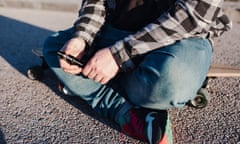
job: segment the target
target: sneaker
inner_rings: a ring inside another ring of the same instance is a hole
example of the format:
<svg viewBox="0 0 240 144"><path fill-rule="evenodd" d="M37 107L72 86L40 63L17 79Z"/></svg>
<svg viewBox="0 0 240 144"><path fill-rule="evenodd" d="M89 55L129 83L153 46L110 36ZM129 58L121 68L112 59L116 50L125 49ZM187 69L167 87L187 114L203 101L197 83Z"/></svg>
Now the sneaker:
<svg viewBox="0 0 240 144"><path fill-rule="evenodd" d="M132 137L143 141L148 142L151 144L159 144L163 138L167 122L168 116L167 110L155 111L143 108L132 108L124 114L120 119L120 125L122 132Z"/></svg>

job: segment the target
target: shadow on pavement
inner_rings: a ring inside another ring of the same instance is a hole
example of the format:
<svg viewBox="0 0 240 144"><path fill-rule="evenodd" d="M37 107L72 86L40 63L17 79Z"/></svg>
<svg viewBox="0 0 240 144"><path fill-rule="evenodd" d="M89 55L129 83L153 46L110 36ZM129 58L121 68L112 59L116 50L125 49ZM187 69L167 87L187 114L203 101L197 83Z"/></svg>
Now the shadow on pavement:
<svg viewBox="0 0 240 144"><path fill-rule="evenodd" d="M17 20L2 16L0 16L0 39L1 43L0 46L0 56L9 64L19 72L23 75L27 76L26 75L28 67L37 64L41 64L41 59L36 56L32 54L31 50L37 48L41 48L45 39L45 38L54 32L40 27L39 27ZM58 95L66 101L86 114L111 127L118 130L114 123L108 121L102 118L97 115L93 111L84 101L79 98L75 97L67 97L62 95L58 92L57 87L58 81L54 74L48 70L45 73L45 78L41 81L54 91Z"/></svg>
<svg viewBox="0 0 240 144"><path fill-rule="evenodd" d="M5 136L4 135L1 129L0 130L0 143L2 144L6 144Z"/></svg>
<svg viewBox="0 0 240 144"><path fill-rule="evenodd" d="M2 16L0 16L0 34L1 32L0 38L1 42L0 47L0 56L1 56L13 67L25 76L27 68L30 65L35 64L40 61L31 53L31 49L36 48L40 48L43 42L43 38L52 33L51 31L38 27L22 22L17 20Z"/></svg>

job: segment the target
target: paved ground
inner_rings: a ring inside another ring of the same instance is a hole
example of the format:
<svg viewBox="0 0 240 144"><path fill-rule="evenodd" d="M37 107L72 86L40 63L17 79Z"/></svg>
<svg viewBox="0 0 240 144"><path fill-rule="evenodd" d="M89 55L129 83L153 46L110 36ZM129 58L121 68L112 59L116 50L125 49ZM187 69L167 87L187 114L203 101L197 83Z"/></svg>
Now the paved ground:
<svg viewBox="0 0 240 144"><path fill-rule="evenodd" d="M78 11L81 4L81 0L46 0L0 0L0 6L7 7L24 8L29 8L45 10L52 10L67 11L76 12Z"/></svg>
<svg viewBox="0 0 240 144"><path fill-rule="evenodd" d="M69 27L77 16L77 13L67 12L59 12L28 9L2 8L1 6L0 11L0 95L0 144L31 143L107 143L111 144L120 143L142 143L118 132L114 124L99 117L82 101L76 98L67 98L57 92L56 88L57 80L51 72L47 71L45 79L41 82L29 80L26 76L26 71L29 66L41 62L38 58L34 57L31 53L31 48L40 48L44 40L48 35L57 30ZM210 82L210 88L208 89L211 95L211 100L209 105L204 109L198 110L188 107L181 109L174 109L170 111L171 114L174 142L178 144L207 143L225 143L234 144L240 142L240 78L217 78ZM213 59L215 63L220 63L240 66L240 48L239 44L240 36L240 20L235 18L234 25L234 29L216 41ZM239 18L239 12L230 9L231 15Z"/></svg>

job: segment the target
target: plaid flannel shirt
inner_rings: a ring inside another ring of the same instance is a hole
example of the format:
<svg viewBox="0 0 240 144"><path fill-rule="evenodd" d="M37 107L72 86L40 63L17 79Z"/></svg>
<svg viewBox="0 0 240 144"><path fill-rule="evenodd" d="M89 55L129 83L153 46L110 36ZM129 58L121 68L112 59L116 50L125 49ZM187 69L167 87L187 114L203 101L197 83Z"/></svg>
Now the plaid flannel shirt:
<svg viewBox="0 0 240 144"><path fill-rule="evenodd" d="M131 59L138 55L144 54L150 51L172 44L178 40L191 37L202 37L212 39L212 38L220 35L231 28L231 22L226 15L223 14L221 7L223 3L223 0L176 0L175 4L167 11L157 19L154 22L150 23L134 34L127 37L117 42L113 45L109 47L116 61L123 70L130 69L135 66L134 65ZM114 0L85 0L80 11L79 19L75 23L75 30L74 37L80 37L84 39L90 47L91 46L97 34L100 30L105 21L106 13L106 9L105 5L107 1L109 5L114 6Z"/></svg>

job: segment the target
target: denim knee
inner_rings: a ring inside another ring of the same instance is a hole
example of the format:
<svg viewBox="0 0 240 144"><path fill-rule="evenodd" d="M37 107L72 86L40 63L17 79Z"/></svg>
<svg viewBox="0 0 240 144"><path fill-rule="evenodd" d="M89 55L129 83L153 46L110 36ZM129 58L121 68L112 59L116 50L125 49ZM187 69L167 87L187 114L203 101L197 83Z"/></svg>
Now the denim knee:
<svg viewBox="0 0 240 144"><path fill-rule="evenodd" d="M51 39L53 38L50 36L51 37L47 37L44 42L42 51L44 56L45 55L52 49L52 47L53 43Z"/></svg>
<svg viewBox="0 0 240 144"><path fill-rule="evenodd" d="M70 28L68 29L54 33L45 39L47 40L44 41L43 48L43 55L48 55L46 54L51 53L55 52L54 53L60 49L72 36L73 28Z"/></svg>
<svg viewBox="0 0 240 144"><path fill-rule="evenodd" d="M130 98L133 103L137 105L149 108L158 109L167 109L173 107L181 107L185 105L185 104L195 92L196 87L199 87L192 83L191 85L192 77L187 71L184 75L184 68L179 68L177 64L174 64L176 60L169 60L172 62L168 62L168 64L161 69L156 69L156 67L149 66L145 67L141 67L141 76L138 80L138 87L136 87L138 90L137 94L135 89L135 96L131 95ZM186 65L185 68L187 67Z"/></svg>
<svg viewBox="0 0 240 144"><path fill-rule="evenodd" d="M187 101L195 97L198 90L201 86L207 74L211 61L211 57L212 51L210 43L207 40L199 38L194 38L190 39L182 40L170 46L163 48L157 50L147 55L137 69L132 72L125 80L124 86L127 92L129 98L134 104L145 107L149 108L158 109L167 109L173 107L183 107Z"/></svg>

